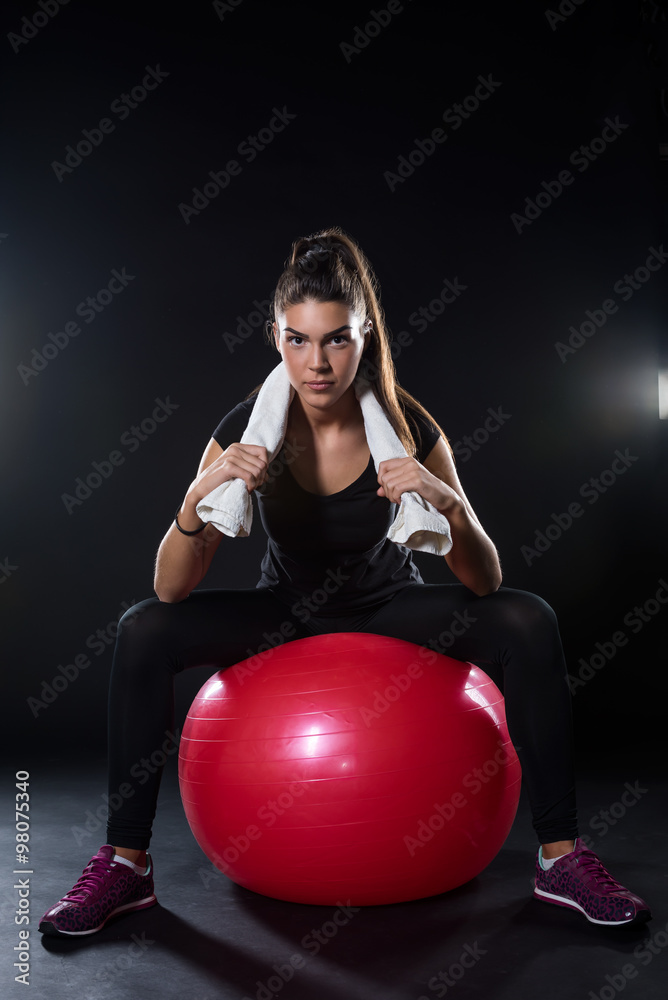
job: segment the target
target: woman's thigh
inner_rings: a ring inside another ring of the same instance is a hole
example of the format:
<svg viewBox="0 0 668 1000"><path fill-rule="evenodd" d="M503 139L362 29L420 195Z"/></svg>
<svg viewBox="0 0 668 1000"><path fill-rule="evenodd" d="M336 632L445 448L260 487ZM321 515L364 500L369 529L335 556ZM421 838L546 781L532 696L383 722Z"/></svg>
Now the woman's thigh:
<svg viewBox="0 0 668 1000"><path fill-rule="evenodd" d="M503 588L482 598L460 584L410 584L374 613L304 621L303 612L297 616L268 589L193 591L185 600L170 605L151 598L134 606L122 617L114 661L132 670L151 662L175 673L196 666L225 668L287 642L329 631L363 631L404 639L459 659L505 667L511 658L559 657L561 647L554 612L541 598L527 592Z"/></svg>
<svg viewBox="0 0 668 1000"><path fill-rule="evenodd" d="M493 674L500 678L500 671L514 661L551 663L556 669L563 667L563 656L556 618L550 606L539 597L528 592L503 587L492 594L480 598L462 584L409 584L367 623L367 631L399 638L428 647L453 658L497 667Z"/></svg>
<svg viewBox="0 0 668 1000"><path fill-rule="evenodd" d="M207 665L218 670L282 644L311 634L291 612L288 606L278 601L267 588L240 590L210 590L194 591L180 603L165 603L153 598L135 604L121 619L115 662L121 669L136 670L143 665L159 664L173 673L193 667Z"/></svg>

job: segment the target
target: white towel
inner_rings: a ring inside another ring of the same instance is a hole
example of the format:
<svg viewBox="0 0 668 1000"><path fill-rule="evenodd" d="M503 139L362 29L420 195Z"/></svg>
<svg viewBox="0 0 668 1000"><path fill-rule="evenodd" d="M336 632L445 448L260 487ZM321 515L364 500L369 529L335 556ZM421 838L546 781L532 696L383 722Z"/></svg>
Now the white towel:
<svg viewBox="0 0 668 1000"><path fill-rule="evenodd" d="M266 446L270 465L280 450L286 433L289 406L295 391L290 382L284 365L281 361L263 383L240 443ZM388 533L389 540L412 549L444 556L452 547L450 527L446 518L416 492L403 493L397 514ZM197 513L202 521L211 522L218 530L232 537L248 537L252 523L252 498L241 478L224 483L209 493L197 506ZM356 379L354 389L362 410L367 441L377 472L381 461L408 456L369 384Z"/></svg>

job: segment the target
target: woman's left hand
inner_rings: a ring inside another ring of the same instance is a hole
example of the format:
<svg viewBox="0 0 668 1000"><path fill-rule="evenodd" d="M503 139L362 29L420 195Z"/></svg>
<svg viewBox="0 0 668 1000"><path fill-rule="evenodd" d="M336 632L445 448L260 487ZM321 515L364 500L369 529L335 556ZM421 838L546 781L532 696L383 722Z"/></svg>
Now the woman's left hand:
<svg viewBox="0 0 668 1000"><path fill-rule="evenodd" d="M445 515L463 506L462 498L449 486L430 472L414 458L407 457L382 461L379 466L378 479L380 487L377 491L377 495L395 503L400 503L401 493L416 492L425 500L432 504L439 512Z"/></svg>

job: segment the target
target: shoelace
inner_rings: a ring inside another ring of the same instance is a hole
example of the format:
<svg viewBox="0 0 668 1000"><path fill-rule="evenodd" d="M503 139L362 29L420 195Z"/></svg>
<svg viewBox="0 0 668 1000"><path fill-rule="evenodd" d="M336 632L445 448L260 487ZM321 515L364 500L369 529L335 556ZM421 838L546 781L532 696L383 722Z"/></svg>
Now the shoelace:
<svg viewBox="0 0 668 1000"><path fill-rule="evenodd" d="M84 902L88 896L94 893L103 886L105 878L111 870L111 865L106 859L95 856L86 867L84 871L71 890L66 893L62 900Z"/></svg>
<svg viewBox="0 0 668 1000"><path fill-rule="evenodd" d="M596 882L600 888L616 891L620 890L627 891L624 886L617 882L604 867L597 856L591 851L585 850L577 857L576 862L577 868L584 871L585 875Z"/></svg>

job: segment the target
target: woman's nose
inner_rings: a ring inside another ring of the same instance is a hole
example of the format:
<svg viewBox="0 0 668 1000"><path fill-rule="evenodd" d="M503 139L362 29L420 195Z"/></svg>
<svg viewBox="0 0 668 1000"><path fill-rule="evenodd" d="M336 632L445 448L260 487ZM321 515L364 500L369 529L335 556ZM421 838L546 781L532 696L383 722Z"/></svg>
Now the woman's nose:
<svg viewBox="0 0 668 1000"><path fill-rule="evenodd" d="M310 360L309 368L313 370L319 370L328 367L329 363L323 347L314 346L312 356Z"/></svg>

